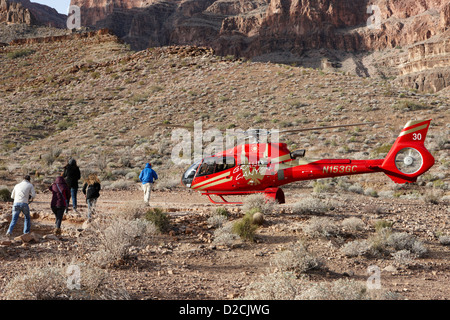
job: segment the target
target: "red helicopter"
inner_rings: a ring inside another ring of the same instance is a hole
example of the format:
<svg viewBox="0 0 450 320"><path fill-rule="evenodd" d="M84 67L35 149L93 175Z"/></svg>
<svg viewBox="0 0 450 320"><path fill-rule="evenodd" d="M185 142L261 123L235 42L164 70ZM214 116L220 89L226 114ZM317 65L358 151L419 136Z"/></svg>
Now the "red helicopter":
<svg viewBox="0 0 450 320"><path fill-rule="evenodd" d="M433 166L435 162L434 158L425 147L424 143L430 124L431 120L424 121L410 121L406 124L385 158L372 160L330 159L313 160L305 158L305 150L289 151L286 143L260 143L258 137L262 134L273 134L269 131L253 130L248 131L249 135L257 138L255 143L242 144L235 147L205 158L191 165L184 173L181 180L184 185L207 196L213 204L241 204L241 202L229 202L223 197L258 193L262 193L281 204L285 202L284 193L280 187L293 182L350 175L383 172L396 183L411 183ZM276 133L293 132L353 126L362 124L345 125L278 131ZM218 196L223 202L214 201L210 196Z"/></svg>

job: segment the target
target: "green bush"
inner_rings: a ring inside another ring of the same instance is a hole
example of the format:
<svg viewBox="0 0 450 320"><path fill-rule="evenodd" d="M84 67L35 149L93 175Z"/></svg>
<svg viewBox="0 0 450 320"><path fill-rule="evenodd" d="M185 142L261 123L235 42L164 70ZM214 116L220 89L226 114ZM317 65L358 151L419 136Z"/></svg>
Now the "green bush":
<svg viewBox="0 0 450 320"><path fill-rule="evenodd" d="M376 232L380 232L383 228L392 229L394 222L385 220L377 220L374 225Z"/></svg>
<svg viewBox="0 0 450 320"><path fill-rule="evenodd" d="M221 215L227 218L228 218L230 214L228 210L227 209L223 207L218 207L220 208L217 208L215 212L217 215Z"/></svg>
<svg viewBox="0 0 450 320"><path fill-rule="evenodd" d="M415 111L419 110L430 109L430 106L411 100L402 100L397 102L396 102L393 107L394 107L394 110L401 111Z"/></svg>
<svg viewBox="0 0 450 320"><path fill-rule="evenodd" d="M0 190L0 201L9 202L11 202L12 201L11 196L11 192L7 189L5 188Z"/></svg>
<svg viewBox="0 0 450 320"><path fill-rule="evenodd" d="M148 210L145 215L145 219L154 223L154 224L159 231L164 233L168 231L170 227L170 222L169 217L162 209L158 208L155 208Z"/></svg>
<svg viewBox="0 0 450 320"><path fill-rule="evenodd" d="M254 240L255 233L258 227L258 226L253 223L253 214L255 213L246 213L243 218L239 220L234 223L232 228L232 232L240 236L241 239L251 241L253 242Z"/></svg>
<svg viewBox="0 0 450 320"><path fill-rule="evenodd" d="M35 51L31 49L21 49L19 50L13 51L8 53L7 55L9 59L16 59L18 58L27 56L33 54Z"/></svg>

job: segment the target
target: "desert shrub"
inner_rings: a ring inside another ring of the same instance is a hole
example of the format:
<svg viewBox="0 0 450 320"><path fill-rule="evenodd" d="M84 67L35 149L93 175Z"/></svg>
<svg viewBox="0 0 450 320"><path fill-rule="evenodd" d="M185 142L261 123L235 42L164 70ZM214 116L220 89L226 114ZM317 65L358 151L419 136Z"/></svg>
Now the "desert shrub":
<svg viewBox="0 0 450 320"><path fill-rule="evenodd" d="M16 59L21 57L25 57L30 55L36 52L32 49L20 49L8 53L7 56L10 59Z"/></svg>
<svg viewBox="0 0 450 320"><path fill-rule="evenodd" d="M25 272L12 279L6 286L4 290L6 300L53 300L62 298L65 294L67 290L65 280L66 282L66 276L57 268L48 266L41 268L30 268Z"/></svg>
<svg viewBox="0 0 450 320"><path fill-rule="evenodd" d="M430 106L422 104L422 103L411 100L403 100L399 101L393 105L394 109L400 111L414 111L419 110L430 109Z"/></svg>
<svg viewBox="0 0 450 320"><path fill-rule="evenodd" d="M400 295L387 291L374 292L380 290L367 290L366 284L352 279L339 279L332 282L314 282L309 280L304 276L299 278L292 272L278 272L266 275L262 275L259 280L252 283L247 287L243 299L246 300L386 300L401 299Z"/></svg>
<svg viewBox="0 0 450 320"><path fill-rule="evenodd" d="M62 150L60 148L56 147L51 147L48 152L49 153L44 154L43 159L48 166L51 166L61 154Z"/></svg>
<svg viewBox="0 0 450 320"><path fill-rule="evenodd" d="M352 185L348 187L348 191L359 194L363 194L364 192L363 188L358 184L353 184L355 185Z"/></svg>
<svg viewBox="0 0 450 320"><path fill-rule="evenodd" d="M139 219L133 220L118 219L110 221L108 225L104 226L96 226L97 228L89 237L91 247L95 247L99 249L91 254L91 261L96 265L103 267L113 267L127 260L130 256L129 249L133 246L138 246L147 244L157 232L156 226L151 222Z"/></svg>
<svg viewBox="0 0 450 320"><path fill-rule="evenodd" d="M377 154L381 154L388 153L392 147L392 144L384 144L374 149L374 152Z"/></svg>
<svg viewBox="0 0 450 320"><path fill-rule="evenodd" d="M120 219L131 220L140 219L144 218L148 210L148 206L145 202L141 201L130 201L123 204L119 205L116 209L109 213L112 219Z"/></svg>
<svg viewBox="0 0 450 320"><path fill-rule="evenodd" d="M297 214L321 214L326 213L329 209L329 207L325 202L318 198L309 196L294 204L293 207L293 212Z"/></svg>
<svg viewBox="0 0 450 320"><path fill-rule="evenodd" d="M134 183L133 181L125 180L126 179L123 179L112 182L109 186L108 186L104 189L122 190L126 190L130 188Z"/></svg>
<svg viewBox="0 0 450 320"><path fill-rule="evenodd" d="M439 193L432 190L426 191L422 198L425 203L434 204L439 204L440 200L440 195Z"/></svg>
<svg viewBox="0 0 450 320"><path fill-rule="evenodd" d="M180 179L175 177L169 178L171 177L163 177L157 180L159 181L154 185L155 190L171 190L179 186L180 184Z"/></svg>
<svg viewBox="0 0 450 320"><path fill-rule="evenodd" d="M316 193L324 193L331 192L333 189L333 187L328 183L320 181L315 181L313 184L313 192Z"/></svg>
<svg viewBox="0 0 450 320"><path fill-rule="evenodd" d="M315 269L319 269L323 267L324 263L321 259L317 257L309 251L306 245L302 242L297 242L287 249L280 252L275 255L272 261L273 265L277 267L279 270L292 272L298 275Z"/></svg>
<svg viewBox="0 0 450 320"><path fill-rule="evenodd" d="M387 244L391 247L396 251L407 250L413 253L419 257L423 256L427 251L427 250L423 243L415 237L405 232L401 233L397 232L391 234L387 239Z"/></svg>
<svg viewBox="0 0 450 320"><path fill-rule="evenodd" d="M254 241L255 234L258 227L258 226L253 223L253 218L251 213L246 213L244 217L240 219L233 224L232 231L233 232L238 235L241 239L249 241Z"/></svg>
<svg viewBox="0 0 450 320"><path fill-rule="evenodd" d="M351 257L355 257L364 255L369 252L370 248L370 243L366 240L357 240L346 243L340 250L345 256Z"/></svg>
<svg viewBox="0 0 450 320"><path fill-rule="evenodd" d="M377 221L378 227L376 224L376 231L375 235L369 238L371 253L375 255L378 254L386 254L398 251L404 250L408 250L417 257L421 257L426 254L427 250L423 243L415 237L405 232L392 232L392 223L384 220Z"/></svg>
<svg viewBox="0 0 450 320"><path fill-rule="evenodd" d="M302 287L302 281L297 279L296 275L291 272L276 272L271 274L261 276L259 281L256 281L250 284L246 289L243 299L248 300L295 300Z"/></svg>
<svg viewBox="0 0 450 320"><path fill-rule="evenodd" d="M170 221L169 217L167 213L163 212L163 210L159 208L152 208L146 212L145 217L146 220L152 222L159 231L163 233L168 231L170 227Z"/></svg>
<svg viewBox="0 0 450 320"><path fill-rule="evenodd" d="M332 282L326 282L312 283L308 289L301 291L298 298L302 300L366 300L371 299L365 283L353 280L354 279L339 279Z"/></svg>
<svg viewBox="0 0 450 320"><path fill-rule="evenodd" d="M374 224L374 226L377 233L383 229L392 229L394 222L389 221L385 220L377 220Z"/></svg>
<svg viewBox="0 0 450 320"><path fill-rule="evenodd" d="M377 197L378 197L378 192L372 188L368 188L364 190L364 194L368 196Z"/></svg>
<svg viewBox="0 0 450 320"><path fill-rule="evenodd" d="M341 223L342 227L346 230L350 232L355 232L363 230L365 225L363 221L361 219L354 217L344 219Z"/></svg>
<svg viewBox="0 0 450 320"><path fill-rule="evenodd" d="M329 218L323 217L312 217L307 225L302 229L306 234L312 237L327 237L336 235L340 233L340 228L336 225L334 221Z"/></svg>
<svg viewBox="0 0 450 320"><path fill-rule="evenodd" d="M381 228L376 231L375 235L371 236L368 240L370 245L370 254L373 255L382 255L388 252L388 245L387 240L390 235L392 232L391 228Z"/></svg>
<svg viewBox="0 0 450 320"><path fill-rule="evenodd" d="M265 214L273 213L276 207L276 201L270 198L269 198L262 194L252 194L245 199L243 203L243 207L242 208L244 212L247 212L253 209L258 209L256 210L262 213Z"/></svg>
<svg viewBox="0 0 450 320"><path fill-rule="evenodd" d="M9 202L13 201L12 200L11 197L11 193L8 189L4 188L5 189L0 189L0 201Z"/></svg>
<svg viewBox="0 0 450 320"><path fill-rule="evenodd" d="M448 235L442 235L438 237L440 244L445 245L450 245L450 236Z"/></svg>
<svg viewBox="0 0 450 320"><path fill-rule="evenodd" d="M224 216L224 217L228 218L230 214L228 210L224 207L220 207L215 210L215 214Z"/></svg>
<svg viewBox="0 0 450 320"><path fill-rule="evenodd" d="M222 226L214 231L214 235L213 243L217 245L230 246L238 239L238 236L232 231L233 223L227 223Z"/></svg>
<svg viewBox="0 0 450 320"><path fill-rule="evenodd" d="M227 221L227 217L221 214L218 214L216 213L212 215L207 219L207 223L215 228L220 227Z"/></svg>
<svg viewBox="0 0 450 320"><path fill-rule="evenodd" d="M107 272L96 267L84 264L79 266L82 274L79 280L79 288L73 289L68 287L68 268L60 265L31 267L22 274L12 279L6 286L4 291L6 299L11 300L114 300L126 300L130 299L128 292L122 288L114 288L109 282L110 277Z"/></svg>
<svg viewBox="0 0 450 320"><path fill-rule="evenodd" d="M409 265L414 261L417 256L417 255L408 250L401 250L391 254L393 258L396 263L402 266L407 266Z"/></svg>

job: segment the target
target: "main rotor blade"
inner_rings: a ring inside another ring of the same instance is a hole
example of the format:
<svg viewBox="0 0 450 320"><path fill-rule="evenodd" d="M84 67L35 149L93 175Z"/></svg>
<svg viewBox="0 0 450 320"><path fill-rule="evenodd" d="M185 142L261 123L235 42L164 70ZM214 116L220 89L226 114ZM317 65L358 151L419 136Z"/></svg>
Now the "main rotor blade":
<svg viewBox="0 0 450 320"><path fill-rule="evenodd" d="M366 125L371 125L376 124L381 122L371 122L369 123L350 124L344 125L328 126L309 128L295 129L289 130L285 130L277 131L278 133L295 132L299 132L316 130L320 130L336 128L348 127Z"/></svg>
<svg viewBox="0 0 450 320"><path fill-rule="evenodd" d="M193 131L194 127L194 126L183 125L173 124L168 124L158 123L160 124L156 124L155 126L160 127L168 127L181 128L192 129Z"/></svg>

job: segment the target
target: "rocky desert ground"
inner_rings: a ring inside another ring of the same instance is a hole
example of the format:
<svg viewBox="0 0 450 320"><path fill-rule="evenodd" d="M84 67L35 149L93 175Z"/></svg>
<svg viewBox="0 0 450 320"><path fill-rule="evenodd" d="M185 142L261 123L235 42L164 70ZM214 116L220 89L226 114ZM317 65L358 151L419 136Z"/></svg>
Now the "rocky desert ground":
<svg viewBox="0 0 450 320"><path fill-rule="evenodd" d="M449 195L449 92L425 93L393 85L389 78L363 78L337 70L322 70L217 56L210 49L194 47L162 47L135 52L111 34L94 33L67 35L47 42L32 40L0 48L0 107L1 121L0 186L10 191L25 173L31 174L38 196L31 205L33 237L21 238L23 218L16 227L13 239L4 237L11 215L11 202L1 201L0 299L147 299L151 300L282 299L400 299L444 300L449 298ZM287 204L271 205L243 199L244 205L216 206L200 195L181 186L180 177L186 168L171 162L173 125L190 125L201 119L205 128L288 128L378 122L374 125L286 134L280 138L292 149L305 148L309 157L365 159L383 157L408 120L433 119L425 144L436 159L436 164L413 185L396 185L386 176L378 174L296 183L284 188ZM65 217L62 236L52 235L54 218L49 207L50 195L46 190L71 157L76 158L84 177L92 171L100 175L103 189L93 222L86 223L86 207L79 192L80 216L71 210ZM150 207L143 206L137 176L147 161L151 161L161 179L155 184ZM244 240L233 231L233 225L255 207L264 214L264 222L251 228L254 236ZM80 289L69 288L67 279L81 279ZM161 218L156 223L149 212Z"/></svg>

